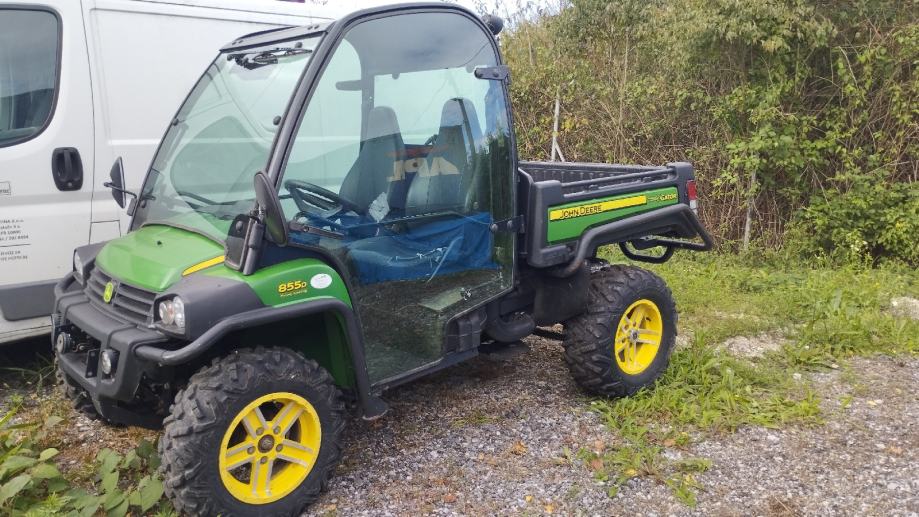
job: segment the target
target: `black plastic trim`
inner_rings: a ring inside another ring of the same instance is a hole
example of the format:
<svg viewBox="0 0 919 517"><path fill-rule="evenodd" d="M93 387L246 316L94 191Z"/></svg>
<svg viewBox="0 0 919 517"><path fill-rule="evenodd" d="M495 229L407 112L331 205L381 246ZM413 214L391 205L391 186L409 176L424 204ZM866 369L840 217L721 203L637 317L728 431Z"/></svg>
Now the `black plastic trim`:
<svg viewBox="0 0 919 517"><path fill-rule="evenodd" d="M102 399L127 402L132 400L145 370L145 365L137 362L123 360L136 348L143 345L169 341L168 336L154 330L144 328L102 312L91 304L87 296L76 284L72 271L54 287L56 323L52 333L52 344L60 332L69 331L70 326L74 326L100 343L99 351L110 349L117 351L122 359L117 369L111 377L100 376L86 377L89 366L86 360L86 353L72 352L57 354L59 364L64 372L87 391L97 409L105 415Z"/></svg>
<svg viewBox="0 0 919 517"><path fill-rule="evenodd" d="M578 271L585 259L596 254L596 249L601 245L628 241L650 235L673 232L684 238L700 237L703 242L698 243L672 239L659 238L660 245L669 246L696 251L707 251L713 247L712 239L688 205L676 204L588 229L577 244L571 261L564 267L554 271L557 276L566 277Z"/></svg>
<svg viewBox="0 0 919 517"><path fill-rule="evenodd" d="M74 253L79 255L83 264L83 269L80 276L82 278L82 282L76 281L82 285L85 285L91 271L94 267L96 258L99 252L109 241L104 241L102 242L94 243L78 247L74 251Z"/></svg>
<svg viewBox="0 0 919 517"><path fill-rule="evenodd" d="M245 35L234 40L220 48L220 52L224 53L235 50L243 50L249 48L261 46L272 43L277 43L299 39L322 33L327 31L334 21L323 21L304 26L274 28L256 32Z"/></svg>
<svg viewBox="0 0 919 517"><path fill-rule="evenodd" d="M161 293L157 293L153 302L153 322L161 331L174 335L188 341L193 340L205 334L223 319L232 315L246 313L253 310L265 307L250 285L239 280L207 275L190 275L183 278ZM183 331L172 325L164 325L160 320L156 309L160 302L177 296L181 298L185 306L186 321ZM215 304L215 297L219 297L220 302Z"/></svg>
<svg viewBox="0 0 919 517"><path fill-rule="evenodd" d="M41 281L5 286L0 289L0 310L5 321L17 321L50 315L54 304L54 287L57 281Z"/></svg>
<svg viewBox="0 0 919 517"><path fill-rule="evenodd" d="M433 362L419 367L399 375L382 380L375 384L375 388L384 391L409 382L460 363L479 355L478 349L465 350L467 351L448 354Z"/></svg>
<svg viewBox="0 0 919 517"><path fill-rule="evenodd" d="M173 350L165 349L150 345L140 346L133 351L138 358L161 365L179 365L184 364L206 352L226 335L235 331L254 326L268 324L319 313L331 311L340 316L345 323L349 346L355 371L356 386L364 417L369 419L378 417L386 412L387 407L384 402L371 394L362 341L355 317L351 307L338 299L326 298L278 308L272 307L265 307L227 317L209 329L197 339L183 347Z"/></svg>

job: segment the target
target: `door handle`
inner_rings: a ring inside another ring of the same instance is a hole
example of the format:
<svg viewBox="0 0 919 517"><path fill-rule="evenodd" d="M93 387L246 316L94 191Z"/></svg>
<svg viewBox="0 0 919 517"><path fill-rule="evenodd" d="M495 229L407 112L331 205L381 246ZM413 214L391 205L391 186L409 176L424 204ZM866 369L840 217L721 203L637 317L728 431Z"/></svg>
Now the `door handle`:
<svg viewBox="0 0 919 517"><path fill-rule="evenodd" d="M83 182L83 170L82 163L79 152L76 148L68 147L61 147L54 150L52 154L51 166L53 179L57 188L62 191L72 191L81 189Z"/></svg>

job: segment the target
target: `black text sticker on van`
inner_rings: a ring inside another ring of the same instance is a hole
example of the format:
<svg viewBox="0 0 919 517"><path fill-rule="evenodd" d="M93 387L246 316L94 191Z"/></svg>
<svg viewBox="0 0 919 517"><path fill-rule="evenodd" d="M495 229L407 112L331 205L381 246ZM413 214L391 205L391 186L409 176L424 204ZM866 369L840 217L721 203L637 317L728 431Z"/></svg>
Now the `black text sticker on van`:
<svg viewBox="0 0 919 517"><path fill-rule="evenodd" d="M11 196L11 183L8 181L0 181L0 196Z"/></svg>

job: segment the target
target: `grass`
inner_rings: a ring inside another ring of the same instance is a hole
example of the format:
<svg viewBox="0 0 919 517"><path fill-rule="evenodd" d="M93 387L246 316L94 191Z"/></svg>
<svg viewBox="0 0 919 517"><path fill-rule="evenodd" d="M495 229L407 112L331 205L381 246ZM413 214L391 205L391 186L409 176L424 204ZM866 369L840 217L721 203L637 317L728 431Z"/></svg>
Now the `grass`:
<svg viewBox="0 0 919 517"><path fill-rule="evenodd" d="M775 260L710 254L683 255L664 265L650 267L667 281L672 290L680 312L679 331L692 336L688 345L678 348L672 355L670 366L655 387L621 400L593 399L592 407L623 442L616 448L603 451L580 450L579 455L600 479L609 483L611 496L631 477L650 477L671 487L673 494L688 505L694 505L699 484L694 476L708 466L704 459L667 460L665 448L685 449L692 441L732 431L746 425L777 427L789 424L815 425L821 422L819 399L799 372L842 365L846 358L856 355L887 354L916 354L919 350L919 322L893 316L887 309L892 297L919 295L919 274L906 268L871 269L814 267ZM756 335L765 331L788 337L781 349L754 359L734 357L717 346L730 337Z"/></svg>
<svg viewBox="0 0 919 517"><path fill-rule="evenodd" d="M51 350L47 337L30 339L16 345L0 345L0 365L12 365L0 367L0 386L4 389L40 389L45 386L49 386L55 383L55 372Z"/></svg>

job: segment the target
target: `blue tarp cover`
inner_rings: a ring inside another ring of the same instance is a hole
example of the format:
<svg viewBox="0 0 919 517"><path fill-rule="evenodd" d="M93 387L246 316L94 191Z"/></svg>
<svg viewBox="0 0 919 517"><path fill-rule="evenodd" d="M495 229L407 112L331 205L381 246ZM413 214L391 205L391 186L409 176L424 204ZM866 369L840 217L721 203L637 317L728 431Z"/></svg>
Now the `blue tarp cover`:
<svg viewBox="0 0 919 517"><path fill-rule="evenodd" d="M405 233L363 238L349 245L349 255L363 285L387 281L425 279L432 276L471 270L494 269L498 267L492 260L492 235L490 227L492 221L489 213L485 212L471 215L436 221L412 228Z"/></svg>

